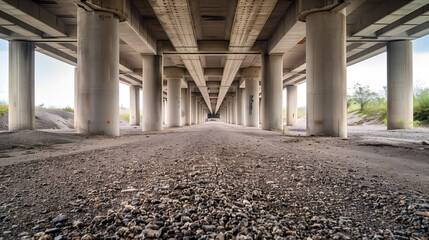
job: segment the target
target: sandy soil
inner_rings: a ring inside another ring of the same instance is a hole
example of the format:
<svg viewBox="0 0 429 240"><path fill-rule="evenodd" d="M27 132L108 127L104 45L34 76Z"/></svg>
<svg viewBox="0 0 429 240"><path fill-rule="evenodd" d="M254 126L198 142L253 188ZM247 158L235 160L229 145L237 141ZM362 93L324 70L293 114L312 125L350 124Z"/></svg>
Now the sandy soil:
<svg viewBox="0 0 429 240"><path fill-rule="evenodd" d="M351 127L349 139L297 136L304 133L302 123L291 129L288 135L214 122L196 126L168 129L158 133L142 133L139 127L122 128L122 136L115 138L84 136L65 131L0 133L0 146L19 143L23 146L1 149L0 168L0 239L56 237L91 239L148 238L150 234L166 239L228 238L233 236L243 239L285 237L301 239L312 238L356 239L367 238L427 239L429 232L429 196L429 146L421 143L429 138L429 131L388 131ZM194 204L199 213L195 216L187 212ZM67 219L60 222L57 217L61 214L67 215ZM186 224L195 224L188 230L183 230ZM178 219L172 216L183 210ZM105 217L113 220L97 222ZM248 223L244 225L243 215ZM232 204L234 214L230 214Z"/></svg>

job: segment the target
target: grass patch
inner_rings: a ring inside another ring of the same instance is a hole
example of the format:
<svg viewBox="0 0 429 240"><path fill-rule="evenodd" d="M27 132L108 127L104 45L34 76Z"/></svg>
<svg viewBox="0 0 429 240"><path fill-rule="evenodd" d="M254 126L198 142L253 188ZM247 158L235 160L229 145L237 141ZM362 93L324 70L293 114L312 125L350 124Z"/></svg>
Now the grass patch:
<svg viewBox="0 0 429 240"><path fill-rule="evenodd" d="M304 107L299 107L297 110L297 118L300 118L306 116L306 108Z"/></svg>
<svg viewBox="0 0 429 240"><path fill-rule="evenodd" d="M127 113L123 114L119 114L121 115L119 116L125 120L129 121L130 117L131 116Z"/></svg>
<svg viewBox="0 0 429 240"><path fill-rule="evenodd" d="M17 148L32 149L38 147L43 147L47 146L46 144L36 143L34 144L12 144L11 143L10 148L14 149L15 148Z"/></svg>
<svg viewBox="0 0 429 240"><path fill-rule="evenodd" d="M419 91L415 94L414 101L414 114L413 112L414 117L414 121L418 121L421 123L425 124L429 124L429 89L424 89Z"/></svg>
<svg viewBox="0 0 429 240"><path fill-rule="evenodd" d="M8 105L0 105L0 116L3 116L5 112L6 114L8 111Z"/></svg>
<svg viewBox="0 0 429 240"><path fill-rule="evenodd" d="M62 111L69 112L73 113L74 111L74 109L69 106L66 107L61 109Z"/></svg>
<svg viewBox="0 0 429 240"><path fill-rule="evenodd" d="M353 103L347 108L347 112L350 113L355 112L360 110L360 105L355 103Z"/></svg>

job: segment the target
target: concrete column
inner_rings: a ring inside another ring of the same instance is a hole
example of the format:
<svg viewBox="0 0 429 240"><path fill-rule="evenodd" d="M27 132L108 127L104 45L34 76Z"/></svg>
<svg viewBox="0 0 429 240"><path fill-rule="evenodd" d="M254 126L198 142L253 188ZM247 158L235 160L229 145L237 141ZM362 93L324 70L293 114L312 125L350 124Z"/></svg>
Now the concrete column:
<svg viewBox="0 0 429 240"><path fill-rule="evenodd" d="M186 124L186 106L187 94L187 90L186 88L182 88L181 90L180 99L180 126L185 126Z"/></svg>
<svg viewBox="0 0 429 240"><path fill-rule="evenodd" d="M196 96L192 95L191 98L191 107L192 119L192 123L193 125L197 124L197 112L198 114L197 107L197 103Z"/></svg>
<svg viewBox="0 0 429 240"><path fill-rule="evenodd" d="M307 78L307 135L333 136L347 138L347 109L346 86L346 21L345 14L341 12L322 11L309 14L306 18L306 48L307 70L306 74Z"/></svg>
<svg viewBox="0 0 429 240"><path fill-rule="evenodd" d="M413 68L412 63L412 42L408 40L404 41L399 41L389 42L387 45L387 126L388 130L397 129L407 129L413 127L413 79L412 72Z"/></svg>
<svg viewBox="0 0 429 240"><path fill-rule="evenodd" d="M248 88L244 88L242 92L242 112L243 126L247 126L247 122L248 106L249 108L248 101L249 98L248 93Z"/></svg>
<svg viewBox="0 0 429 240"><path fill-rule="evenodd" d="M225 112L226 110L226 123L229 123L230 119L230 115L229 112L230 108L228 103L226 103Z"/></svg>
<svg viewBox="0 0 429 240"><path fill-rule="evenodd" d="M262 124L262 98L259 98L259 124Z"/></svg>
<svg viewBox="0 0 429 240"><path fill-rule="evenodd" d="M204 104L200 103L200 122L201 124L205 122L203 120L204 118L204 110L203 105Z"/></svg>
<svg viewBox="0 0 429 240"><path fill-rule="evenodd" d="M191 105L192 99L191 86L190 88L188 84L186 99L186 113L185 124L186 126L190 126L191 125L192 113L191 115L192 107Z"/></svg>
<svg viewBox="0 0 429 240"><path fill-rule="evenodd" d="M286 116L287 122L286 120L287 126L293 126L296 124L297 120L297 86L294 86L290 85L285 87L287 92L286 95Z"/></svg>
<svg viewBox="0 0 429 240"><path fill-rule="evenodd" d="M228 96L226 101L226 105L228 113L228 119L227 119L229 124L233 123L232 122L232 113L231 98L232 97Z"/></svg>
<svg viewBox="0 0 429 240"><path fill-rule="evenodd" d="M200 110L200 104L199 99L197 99L196 104L196 124L200 124L200 113L201 115Z"/></svg>
<svg viewBox="0 0 429 240"><path fill-rule="evenodd" d="M237 91L237 119L236 124L239 125L243 125L243 106L243 93L244 89L238 88Z"/></svg>
<svg viewBox="0 0 429 240"><path fill-rule="evenodd" d="M76 66L74 69L74 129L77 129L78 124L77 123L78 115L76 114L76 110L78 106L78 69Z"/></svg>
<svg viewBox="0 0 429 240"><path fill-rule="evenodd" d="M237 93L236 93L232 96L231 100L232 104L232 124L237 124Z"/></svg>
<svg viewBox="0 0 429 240"><path fill-rule="evenodd" d="M131 85L130 88L130 114L129 119L131 127L132 126L136 126L140 125L140 103L139 105L140 97L140 88L139 86Z"/></svg>
<svg viewBox="0 0 429 240"><path fill-rule="evenodd" d="M35 130L35 101L34 66L34 43L22 41L9 41L9 99L8 122L9 131L26 130Z"/></svg>
<svg viewBox="0 0 429 240"><path fill-rule="evenodd" d="M167 79L167 86L168 90L167 91L167 110L166 108L167 116L166 125L169 127L179 127L181 122L181 89L180 87L181 83L181 79L179 78L169 78L171 79Z"/></svg>
<svg viewBox="0 0 429 240"><path fill-rule="evenodd" d="M162 57L155 55L142 55L143 65L143 104L142 108L143 112L142 131L159 131L163 129L163 97L162 84L163 70Z"/></svg>
<svg viewBox="0 0 429 240"><path fill-rule="evenodd" d="M249 67L242 70L242 76L245 80L245 89L246 87L244 101L246 102L245 105L244 117L245 117L246 126L255 127L259 127L259 86L260 72L260 68L254 67Z"/></svg>
<svg viewBox="0 0 429 240"><path fill-rule="evenodd" d="M164 99L162 99L162 124L165 125L166 119L166 111L165 113L166 105L166 100Z"/></svg>
<svg viewBox="0 0 429 240"><path fill-rule="evenodd" d="M282 93L283 85L282 81L283 71L283 66L282 55L263 55L262 70L263 74L261 83L262 89L262 106L263 110L262 119L262 129L267 130L282 130ZM257 102L257 96L254 101Z"/></svg>
<svg viewBox="0 0 429 240"><path fill-rule="evenodd" d="M77 123L77 133L103 134L113 136L119 136L119 38L118 31L119 19L112 13L100 11L87 11L78 7L77 25L78 37L77 57L78 73L78 104L76 110L78 116Z"/></svg>

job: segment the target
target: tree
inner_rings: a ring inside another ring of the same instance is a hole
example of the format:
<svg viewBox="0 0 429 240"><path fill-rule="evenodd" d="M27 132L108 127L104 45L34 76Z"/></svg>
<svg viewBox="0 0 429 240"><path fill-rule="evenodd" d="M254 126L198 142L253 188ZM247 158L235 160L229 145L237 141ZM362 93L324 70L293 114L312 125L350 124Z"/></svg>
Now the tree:
<svg viewBox="0 0 429 240"><path fill-rule="evenodd" d="M362 86L358 83L353 86L354 92L352 98L354 101L360 104L361 110L363 109L366 104L374 99L377 95L376 93L369 90L369 86Z"/></svg>

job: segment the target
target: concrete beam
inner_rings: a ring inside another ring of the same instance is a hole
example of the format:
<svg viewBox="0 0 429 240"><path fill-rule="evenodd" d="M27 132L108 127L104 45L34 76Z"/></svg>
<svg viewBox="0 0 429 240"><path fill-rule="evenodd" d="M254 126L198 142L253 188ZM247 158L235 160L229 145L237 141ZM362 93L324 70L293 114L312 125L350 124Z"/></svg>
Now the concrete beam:
<svg viewBox="0 0 429 240"><path fill-rule="evenodd" d="M140 12L131 0L126 0L124 4L124 13L128 16L126 21L120 23L119 28L119 34L121 39L125 42L138 53L143 54L157 54L157 47L156 40L150 32L149 33L148 25L142 20Z"/></svg>
<svg viewBox="0 0 429 240"><path fill-rule="evenodd" d="M300 8L299 0L294 0L288 8L284 15L281 19L273 32L270 37L268 41L268 51L270 54L279 53L283 54L292 48L299 42L305 38L306 32L306 26L304 22L299 21L298 16L299 16Z"/></svg>
<svg viewBox="0 0 429 240"><path fill-rule="evenodd" d="M31 23L32 27L37 29L41 31L46 34L46 37L65 37L69 35L66 28L65 23L61 19L54 15L49 12L38 4L32 1L24 0L0 0L0 10L17 19L23 22Z"/></svg>
<svg viewBox="0 0 429 240"><path fill-rule="evenodd" d="M387 25L386 22L396 20L394 15L393 17L392 15L395 11L399 10L406 5L414 1L411 0L385 0L377 7L369 11L365 11L364 15L360 16L357 20L355 25L350 28L351 32L347 35L352 36L366 37L371 36L375 37L375 32L381 29ZM389 20L387 19L389 16Z"/></svg>

